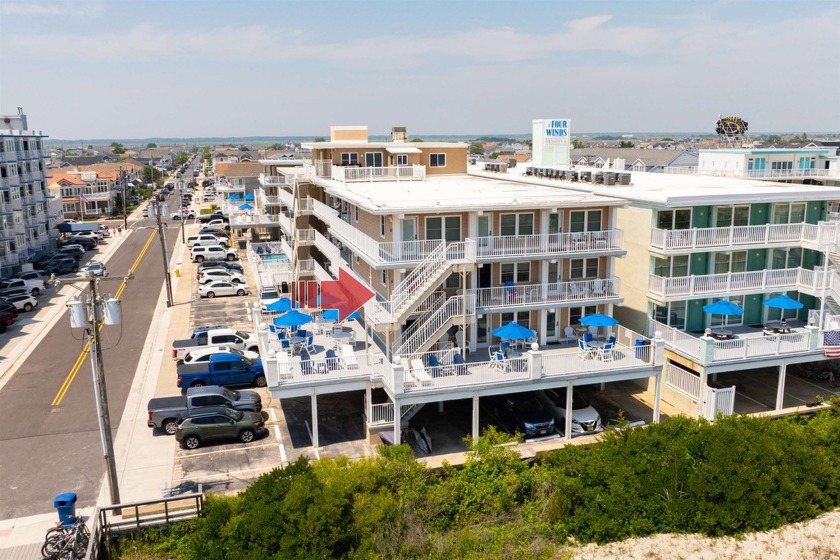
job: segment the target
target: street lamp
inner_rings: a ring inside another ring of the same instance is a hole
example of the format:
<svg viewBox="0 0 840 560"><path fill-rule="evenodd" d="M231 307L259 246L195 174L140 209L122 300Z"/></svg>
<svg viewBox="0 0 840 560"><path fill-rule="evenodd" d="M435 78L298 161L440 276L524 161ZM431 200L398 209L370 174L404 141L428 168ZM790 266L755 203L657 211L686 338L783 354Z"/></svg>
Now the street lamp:
<svg viewBox="0 0 840 560"><path fill-rule="evenodd" d="M126 281L133 277L131 273L124 278L96 278L91 270L86 277L69 281L87 281L89 285L89 294L86 302L78 298L68 304L71 328L84 328L90 352L93 381L100 434L106 473L108 478L112 505L119 504L120 500L106 387L100 335L100 330L106 325L118 325L121 321L120 300L110 297L103 299L98 292L98 285L101 280L119 280Z"/></svg>

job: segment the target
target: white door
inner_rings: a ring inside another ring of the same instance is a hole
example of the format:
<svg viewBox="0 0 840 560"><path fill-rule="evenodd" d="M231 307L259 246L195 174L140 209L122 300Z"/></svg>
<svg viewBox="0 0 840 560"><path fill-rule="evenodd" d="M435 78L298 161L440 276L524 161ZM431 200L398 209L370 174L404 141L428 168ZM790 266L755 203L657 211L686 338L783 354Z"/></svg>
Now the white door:
<svg viewBox="0 0 840 560"><path fill-rule="evenodd" d="M417 220L416 216L411 218L404 218L400 220L403 244L402 247L402 254L404 258L414 258L417 254Z"/></svg>

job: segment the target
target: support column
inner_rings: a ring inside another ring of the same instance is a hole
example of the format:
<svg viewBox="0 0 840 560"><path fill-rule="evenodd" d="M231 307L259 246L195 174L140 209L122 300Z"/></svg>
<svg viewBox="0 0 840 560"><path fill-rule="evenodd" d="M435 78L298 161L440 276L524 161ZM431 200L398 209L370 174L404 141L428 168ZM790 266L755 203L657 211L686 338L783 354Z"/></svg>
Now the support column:
<svg viewBox="0 0 840 560"><path fill-rule="evenodd" d="M365 408L366 408L365 412L367 419L368 425L372 420L372 389L369 384L365 389Z"/></svg>
<svg viewBox="0 0 840 560"><path fill-rule="evenodd" d="M439 401L438 404L438 412L440 413L444 413L444 401Z"/></svg>
<svg viewBox="0 0 840 560"><path fill-rule="evenodd" d="M654 403L652 423L658 423L660 420L661 392L662 379L664 372L664 367L660 368L659 372L656 376L655 383L655 388Z"/></svg>
<svg viewBox="0 0 840 560"><path fill-rule="evenodd" d="M775 410L779 410L783 408L784 404L784 395L786 379L786 365L787 365L784 361L779 367L779 376L776 399Z"/></svg>
<svg viewBox="0 0 840 560"><path fill-rule="evenodd" d="M564 431L565 439L571 441L572 437L573 397L573 382L569 381L566 390L566 400L565 409L566 411Z"/></svg>
<svg viewBox="0 0 840 560"><path fill-rule="evenodd" d="M698 417L704 417L705 409L705 400L707 396L708 380L708 374L706 368L702 366L700 373L700 393L698 396Z"/></svg>
<svg viewBox="0 0 840 560"><path fill-rule="evenodd" d="M479 396L476 394L474 394L472 399L473 403L472 414L472 438L474 443L478 442L479 434Z"/></svg>
<svg viewBox="0 0 840 560"><path fill-rule="evenodd" d="M398 445L402 443L401 438L401 405L399 400L395 398L394 401L394 412L393 433L393 437L394 445Z"/></svg>
<svg viewBox="0 0 840 560"><path fill-rule="evenodd" d="M312 427L312 443L313 447L318 448L319 446L318 423L317 396L314 392L311 396L311 405Z"/></svg>

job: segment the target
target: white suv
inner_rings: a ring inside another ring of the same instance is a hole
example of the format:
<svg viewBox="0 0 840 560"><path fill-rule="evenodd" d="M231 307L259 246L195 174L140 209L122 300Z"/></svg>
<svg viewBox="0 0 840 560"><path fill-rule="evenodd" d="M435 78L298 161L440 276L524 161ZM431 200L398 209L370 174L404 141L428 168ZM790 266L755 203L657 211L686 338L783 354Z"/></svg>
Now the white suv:
<svg viewBox="0 0 840 560"><path fill-rule="evenodd" d="M212 234L202 234L188 237L187 242L188 246L191 248L198 246L215 246L220 245L226 248L228 247L228 239L220 238Z"/></svg>
<svg viewBox="0 0 840 560"><path fill-rule="evenodd" d="M195 262L203 262L206 260L220 260L233 261L238 259L238 253L220 245L210 246L205 246L197 245L192 248L191 255L191 259Z"/></svg>

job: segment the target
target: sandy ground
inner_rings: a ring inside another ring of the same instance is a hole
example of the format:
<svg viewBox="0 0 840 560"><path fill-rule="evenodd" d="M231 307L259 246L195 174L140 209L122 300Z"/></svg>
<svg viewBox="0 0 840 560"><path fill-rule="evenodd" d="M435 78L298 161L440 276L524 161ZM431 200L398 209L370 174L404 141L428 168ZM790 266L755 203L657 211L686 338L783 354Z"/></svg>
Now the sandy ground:
<svg viewBox="0 0 840 560"><path fill-rule="evenodd" d="M587 545L574 552L572 558L576 560L602 560L606 559L639 560L795 560L803 559L812 560L840 559L840 509L810 521L786 526L774 531L748 534L738 538L710 538L672 534L634 539L602 546Z"/></svg>

